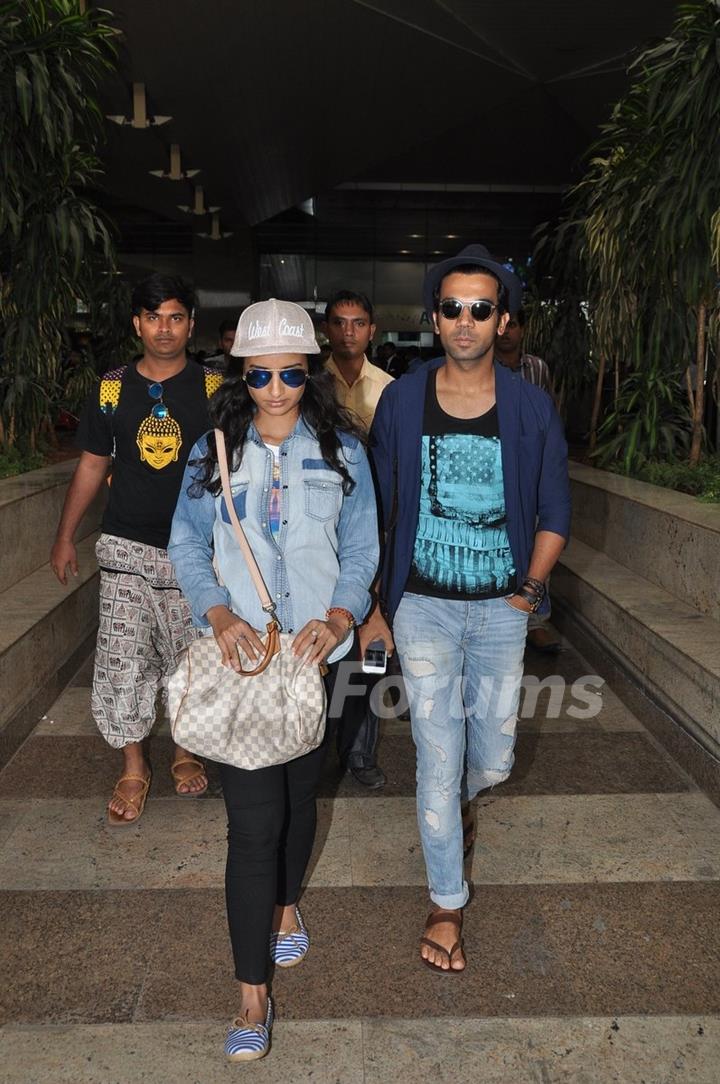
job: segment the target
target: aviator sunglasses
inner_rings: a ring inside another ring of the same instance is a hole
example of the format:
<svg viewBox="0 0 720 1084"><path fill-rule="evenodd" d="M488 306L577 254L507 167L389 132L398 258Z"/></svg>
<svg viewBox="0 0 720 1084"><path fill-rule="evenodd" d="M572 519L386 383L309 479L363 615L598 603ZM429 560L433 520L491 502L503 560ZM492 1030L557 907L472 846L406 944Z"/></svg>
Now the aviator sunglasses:
<svg viewBox="0 0 720 1084"><path fill-rule="evenodd" d="M270 383L275 372L277 372L282 382L290 388L298 388L305 384L309 376L308 372L304 369L298 367L279 370L272 370L260 368L253 368L243 375L243 379L249 387L255 390L267 387Z"/></svg>
<svg viewBox="0 0 720 1084"><path fill-rule="evenodd" d="M155 402L151 410L152 416L157 419L163 419L168 416L169 410L162 400L164 392L163 386L160 382L156 382L149 385L147 390L149 395Z"/></svg>
<svg viewBox="0 0 720 1084"><path fill-rule="evenodd" d="M477 299L470 302L464 302L454 298L446 298L439 302L439 311L443 317L449 320L456 320L461 314L464 308L469 308L473 320L480 322L486 321L498 308L497 304L487 299Z"/></svg>

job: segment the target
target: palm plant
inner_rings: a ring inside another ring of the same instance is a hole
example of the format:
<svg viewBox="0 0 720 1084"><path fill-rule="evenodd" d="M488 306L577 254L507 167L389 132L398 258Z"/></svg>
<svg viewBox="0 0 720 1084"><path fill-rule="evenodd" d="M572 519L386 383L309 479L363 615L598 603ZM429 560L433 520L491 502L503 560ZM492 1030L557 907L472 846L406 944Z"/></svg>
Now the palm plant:
<svg viewBox="0 0 720 1084"><path fill-rule="evenodd" d="M539 227L526 302L526 342L529 350L540 355L547 361L553 375L557 403L562 416L568 421L586 395L588 388L593 381L596 367L591 354L590 342L591 330L588 319L586 278L582 261L583 233L577 222L567 221L551 228L547 223Z"/></svg>
<svg viewBox="0 0 720 1084"><path fill-rule="evenodd" d="M96 150L102 131L102 118L94 96L99 81L115 61L114 31L104 10L84 11L81 0L12 0L0 4L0 169L4 179L0 192L0 360L3 374L0 383L0 445L9 448L20 442L34 446L41 428L48 425L52 400L57 393L63 328L76 312L78 300L90 300L102 273L114 270L113 248L108 224L84 193L100 174Z"/></svg>
<svg viewBox="0 0 720 1084"><path fill-rule="evenodd" d="M643 52L629 69L633 82L626 96L616 105L596 147L584 180L569 194L568 221L579 223L583 236L580 248L590 315L591 354L598 359L598 382L591 426L591 451L600 414L602 385L607 364L615 371L614 405L599 430L598 456L602 463L618 456L627 471L652 454L666 454L688 443L690 463L698 462L702 447L708 327L714 328L719 303L717 285L720 268L720 125L720 5L713 0L681 4L672 34L658 45ZM689 412L678 398L687 396Z"/></svg>

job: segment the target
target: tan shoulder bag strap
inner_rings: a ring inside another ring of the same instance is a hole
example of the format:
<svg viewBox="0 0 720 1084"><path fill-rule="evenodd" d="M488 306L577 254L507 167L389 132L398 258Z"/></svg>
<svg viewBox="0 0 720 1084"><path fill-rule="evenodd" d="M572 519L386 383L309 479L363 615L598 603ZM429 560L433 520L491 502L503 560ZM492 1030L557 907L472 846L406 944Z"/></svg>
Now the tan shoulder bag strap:
<svg viewBox="0 0 720 1084"><path fill-rule="evenodd" d="M245 676L252 676L261 673L268 665L272 657L279 649L279 624L276 617L276 606L272 600L258 565L240 522L233 503L225 441L223 431L215 428L216 451L224 498L229 518L242 553L245 559L263 610L268 613L271 619L267 626L268 637L265 647L265 654L253 671L241 670Z"/></svg>

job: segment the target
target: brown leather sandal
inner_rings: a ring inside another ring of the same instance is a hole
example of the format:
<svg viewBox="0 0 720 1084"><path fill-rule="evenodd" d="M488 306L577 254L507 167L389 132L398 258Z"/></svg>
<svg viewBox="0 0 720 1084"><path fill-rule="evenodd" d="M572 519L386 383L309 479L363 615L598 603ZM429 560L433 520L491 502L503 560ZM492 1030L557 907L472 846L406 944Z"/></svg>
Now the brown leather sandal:
<svg viewBox="0 0 720 1084"><path fill-rule="evenodd" d="M456 952L460 951L464 955L461 935L463 920L462 911L458 912L450 910L439 909L430 913L426 921L426 929L442 922L447 922L456 926L458 938L449 950L435 941L424 936L420 939L420 945L424 944L447 956L448 968L444 968L421 956L422 962L433 971L444 974L461 973L465 968L456 969L452 967L452 959Z"/></svg>
<svg viewBox="0 0 720 1084"><path fill-rule="evenodd" d="M208 787L208 782L206 770L202 762L193 757L184 757L172 762L170 770L175 786L175 792L178 797L185 798L196 798L204 794ZM179 790L179 786L188 784L201 777L205 777L205 786L198 790L188 791L183 791ZM176 769L185 764L191 764L196 766L198 770L188 775L178 775Z"/></svg>
<svg viewBox="0 0 720 1084"><path fill-rule="evenodd" d="M134 817L128 818L108 808L108 821L111 826L127 826L135 824L143 812L151 781L151 775L143 776L128 774L121 777L115 785L111 799L117 797L136 812ZM140 782L144 784L139 793L133 796L125 795L120 788L122 783L127 781Z"/></svg>

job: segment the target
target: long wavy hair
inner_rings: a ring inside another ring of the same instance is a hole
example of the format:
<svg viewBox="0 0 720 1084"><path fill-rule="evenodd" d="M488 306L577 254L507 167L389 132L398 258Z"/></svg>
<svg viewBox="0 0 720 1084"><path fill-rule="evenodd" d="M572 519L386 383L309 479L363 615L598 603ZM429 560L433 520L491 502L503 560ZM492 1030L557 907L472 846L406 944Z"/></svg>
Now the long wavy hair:
<svg viewBox="0 0 720 1084"><path fill-rule="evenodd" d="M343 491L346 495L352 492L355 484L344 462L338 430L366 441L366 435L353 419L351 413L341 406L336 399L333 376L325 370L320 355L309 355L308 360L308 378L299 404L301 417L317 437L324 461L341 476ZM238 374L227 378L210 400L208 406L211 426L224 432L229 465L236 471L241 462L248 431L257 409L242 375ZM188 493L199 497L204 489L216 497L221 490L221 482L217 474L217 455L214 431L208 434L208 450L205 456L192 461L192 465L199 468Z"/></svg>

